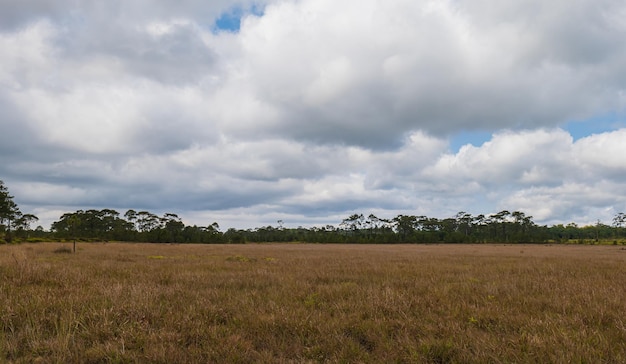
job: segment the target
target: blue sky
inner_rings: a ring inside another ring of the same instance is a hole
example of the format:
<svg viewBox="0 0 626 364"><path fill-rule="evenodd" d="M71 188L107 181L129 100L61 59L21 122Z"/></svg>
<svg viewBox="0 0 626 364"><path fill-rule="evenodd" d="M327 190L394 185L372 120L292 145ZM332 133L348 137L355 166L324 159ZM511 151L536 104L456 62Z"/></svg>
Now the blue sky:
<svg viewBox="0 0 626 364"><path fill-rule="evenodd" d="M178 213L187 224L246 228L276 224L281 219L287 226L336 224L354 212L389 217L403 213L448 218L460 211L486 215L503 210L521 210L541 224L610 222L615 214L626 211L626 72L626 3L615 0L550 1L521 0L413 1L348 0L340 2L317 0L214 1L80 2L61 0L53 2L8 2L0 15L0 174L24 212L37 214L45 229L65 212L93 208L131 209Z"/></svg>
<svg viewBox="0 0 626 364"><path fill-rule="evenodd" d="M595 134L600 134L619 130L626 127L626 118L622 115L620 115L615 112L584 120L577 120L564 123L561 128L569 133L575 141L582 138ZM462 146L467 145L480 146L491 139L493 133L485 131L461 131L449 137L450 149L455 152L458 152Z"/></svg>
<svg viewBox="0 0 626 364"><path fill-rule="evenodd" d="M238 32L240 28L240 24L243 13L241 9L235 8L234 10L223 13L215 22L215 25L219 32L219 30L234 32Z"/></svg>
<svg viewBox="0 0 626 364"><path fill-rule="evenodd" d="M599 134L618 130L626 127L626 119L622 113L621 115L614 111L604 114L602 114L590 119L582 120L577 120L566 123L563 128L569 132L575 140L594 134Z"/></svg>
<svg viewBox="0 0 626 364"><path fill-rule="evenodd" d="M493 133L482 131L461 131L451 136L449 140L450 146L451 151L456 153L464 146L469 144L474 146L479 147L491 139Z"/></svg>
<svg viewBox="0 0 626 364"><path fill-rule="evenodd" d="M240 30L241 21L244 16L249 15L260 17L263 15L263 11L261 7L253 4L249 9L245 9L239 5L236 5L221 13L215 21L215 27L217 31L224 31L236 33Z"/></svg>

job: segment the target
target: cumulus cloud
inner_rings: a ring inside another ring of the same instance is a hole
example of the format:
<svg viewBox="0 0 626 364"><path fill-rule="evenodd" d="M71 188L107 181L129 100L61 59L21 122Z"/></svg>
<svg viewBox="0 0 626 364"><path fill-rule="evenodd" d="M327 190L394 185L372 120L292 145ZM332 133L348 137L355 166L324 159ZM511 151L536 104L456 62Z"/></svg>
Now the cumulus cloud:
<svg viewBox="0 0 626 364"><path fill-rule="evenodd" d="M625 130L592 135L574 142L568 133L560 129L508 132L498 134L478 148L466 144L458 153L443 155L435 164L424 169L424 174L433 184L441 180L450 191L458 190L457 186L469 183L479 185L478 192L487 195L496 209L517 209L531 213L543 221L561 222L571 219L588 223L596 220L589 214L590 209L600 210L601 215L596 215L595 219L610 220L611 215L626 208L626 199L621 192L626 185L624 177L626 165L618 155L626 154L626 147L623 143Z"/></svg>
<svg viewBox="0 0 626 364"><path fill-rule="evenodd" d="M624 60L623 52L616 42L625 32L608 16L625 8L620 2L587 3L572 8L561 2L559 6L518 1L510 5L478 4L466 6L457 2L402 2L389 5L371 1L345 2L339 5L323 1L302 1L297 3L285 2L268 6L263 17L252 17L242 25L241 35L244 78L240 81L252 83L263 102L279 106L284 112L280 123L272 131L306 139L338 141L369 146L392 143L409 130L419 129L440 135L448 134L460 129L482 129L553 126L623 104L623 83L616 84L603 78L621 68L614 60ZM594 30L589 45L598 37L604 41L593 48L578 44L579 34ZM481 9L493 7L497 8L486 21ZM580 25L583 10L589 18ZM606 57L596 58L597 51L606 52ZM286 128L298 122L299 128ZM523 15L513 17L518 10Z"/></svg>
<svg viewBox="0 0 626 364"><path fill-rule="evenodd" d="M626 48L621 45L626 37L626 5L618 0L543 1L355 1L302 0L296 1L125 1L89 3L70 1L8 1L0 14L0 173L18 201L47 218L66 208L128 208L173 211L195 221L223 220L242 228L284 219L299 224L335 223L344 214L366 211L388 216L403 213L448 217L461 210L479 214L518 208L545 222L610 220L610 214L626 209L622 193L626 179L624 128L574 139L563 126L609 114L621 119L626 111ZM489 140L451 150L447 140L464 131L480 131L493 135ZM226 13L241 15L240 29L217 29L216 20Z"/></svg>

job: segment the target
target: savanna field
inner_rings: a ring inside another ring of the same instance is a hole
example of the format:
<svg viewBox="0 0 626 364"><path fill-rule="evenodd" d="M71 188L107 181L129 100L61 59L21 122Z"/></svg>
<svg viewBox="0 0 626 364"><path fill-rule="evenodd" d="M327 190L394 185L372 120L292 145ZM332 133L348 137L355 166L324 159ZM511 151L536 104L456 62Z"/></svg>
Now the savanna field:
<svg viewBox="0 0 626 364"><path fill-rule="evenodd" d="M558 245L341 245L295 244L189 245L111 243L78 243L76 254L71 253L72 243L0 245L0 362L15 363L403 363L617 363L626 362L626 250L621 246Z"/></svg>

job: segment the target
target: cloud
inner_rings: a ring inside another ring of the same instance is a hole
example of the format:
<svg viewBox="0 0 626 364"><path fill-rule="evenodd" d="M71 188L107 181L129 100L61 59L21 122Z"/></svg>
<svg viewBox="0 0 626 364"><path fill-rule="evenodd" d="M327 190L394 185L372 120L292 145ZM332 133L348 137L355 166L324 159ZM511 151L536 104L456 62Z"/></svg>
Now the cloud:
<svg viewBox="0 0 626 364"><path fill-rule="evenodd" d="M174 211L190 219L221 220L245 228L281 219L299 224L336 223L344 213L371 212L390 217L401 213L448 217L462 210L477 214L520 209L544 222L605 220L626 206L620 194L625 182L623 115L626 111L626 48L621 45L626 37L626 5L617 0L542 1L345 1L311 0L289 1L113 1L101 2L49 1L10 1L3 5L0 23L0 174L18 201L47 217L66 208L150 209L159 212ZM615 128L591 135L572 135L562 127L577 122L584 126L605 115L613 115ZM452 149L447 142L466 132L486 135L486 142ZM240 12L240 29L220 30L214 25L221 16Z"/></svg>
<svg viewBox="0 0 626 364"><path fill-rule="evenodd" d="M70 0L4 0L3 5L3 11L0 15L0 30L10 31L27 26L32 23L45 19L64 24L69 20L76 20L86 22L101 19L108 19L109 23L114 20L118 19L122 22L131 23L155 19L188 18L203 24L208 21L208 26L212 26L213 20L223 13L228 11L233 7L244 9L260 9L266 1L247 1L215 0L208 3L202 0L182 0L175 3L160 0L139 0L130 2L122 0L110 0L105 3L95 2L85 2Z"/></svg>
<svg viewBox="0 0 626 364"><path fill-rule="evenodd" d="M435 180L446 180L453 184L459 183L464 180L478 181L486 186L508 185L512 183L526 184L531 185L536 183L545 184L559 182L571 167L573 138L566 132L559 129L554 130L538 129L540 130L513 132L509 131L493 135L491 140L478 147L467 145L461 148L457 154L448 154L441 157L437 163L425 170L425 175Z"/></svg>
<svg viewBox="0 0 626 364"><path fill-rule="evenodd" d="M572 182L565 183L554 187L544 186L532 187L516 191L511 195L504 198L501 204L507 204L511 206L517 206L518 210L527 212L534 216L536 220L546 223L559 223L566 224L570 222L575 222L586 225L595 224L598 220L608 224L615 215L626 207L626 200L615 193L624 188L624 183L618 184L605 181L599 181L587 184Z"/></svg>
<svg viewBox="0 0 626 364"><path fill-rule="evenodd" d="M434 165L424 168L424 176L434 185L441 182L449 191L459 191L458 186L473 184L477 186L476 193L486 195L496 209L515 209L527 212L545 222L583 221L589 223L597 219L610 220L611 215L624 209L626 202L620 191L626 186L626 165L619 156L626 152L623 142L625 129L592 135L574 142L568 133L560 129L507 132L494 135L492 139L478 148L467 144L456 154L444 154ZM594 218L589 210L598 210Z"/></svg>
<svg viewBox="0 0 626 364"><path fill-rule="evenodd" d="M0 14L0 31L5 30L14 30L41 19L51 17L57 17L62 16L63 12L72 3L69 1L44 0L38 1L24 0L7 0L3 2L3 10Z"/></svg>
<svg viewBox="0 0 626 364"><path fill-rule="evenodd" d="M447 135L460 129L473 130L505 128L553 127L570 120L588 117L598 112L623 105L623 83L616 84L604 77L622 68L623 52L613 41L624 35L624 29L607 15L625 9L619 2L588 3L571 8L562 3L557 6L518 1L509 6L499 5L488 20L476 14L494 3L467 6L454 2L402 2L388 5L372 2L344 3L330 7L326 1L303 1L297 3L285 2L267 6L264 17L251 17L242 23L241 34L242 82L254 85L260 100L283 110L280 121L271 131L306 140L340 142L373 147L394 144L408 131L419 129L439 135ZM575 45L581 33L592 31L584 45ZM557 17L558 9L575 16L564 22ZM511 16L520 9L521 16L498 22L501 16ZM606 57L595 57L598 51L606 53ZM582 10L589 17L581 20Z"/></svg>
<svg viewBox="0 0 626 364"><path fill-rule="evenodd" d="M602 176L605 178L616 179L620 180L626 177L626 161L623 157L626 151L626 147L624 143L626 139L626 128L614 131L600 134L596 134L583 138L576 142L574 153L577 164L591 173L587 178L594 179Z"/></svg>
<svg viewBox="0 0 626 364"><path fill-rule="evenodd" d="M140 76L168 84L184 84L196 81L212 73L215 56L214 52L204 41L202 28L186 19L175 19L133 24L115 22L111 25L107 18L102 20L107 24L79 23L64 29L55 40L58 51L64 53L59 56L69 58L78 63L105 61L116 68L120 68L119 72L125 72L135 76ZM108 31L102 32L107 27Z"/></svg>

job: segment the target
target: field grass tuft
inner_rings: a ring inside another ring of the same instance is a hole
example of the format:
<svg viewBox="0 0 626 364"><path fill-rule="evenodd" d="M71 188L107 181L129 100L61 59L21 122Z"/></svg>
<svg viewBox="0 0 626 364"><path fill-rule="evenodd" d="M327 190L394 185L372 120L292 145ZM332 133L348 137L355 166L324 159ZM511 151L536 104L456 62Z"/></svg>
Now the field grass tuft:
<svg viewBox="0 0 626 364"><path fill-rule="evenodd" d="M54 253L61 254L69 254L73 253L73 249L66 246L61 246L53 251Z"/></svg>
<svg viewBox="0 0 626 364"><path fill-rule="evenodd" d="M25 362L203 362L256 363L296 362L363 363L605 362L610 363L626 362L626 263L626 252L621 246L549 245L320 245L298 244L208 245L107 244L79 243L78 254L56 254L62 243L0 245L0 362L18 363Z"/></svg>

